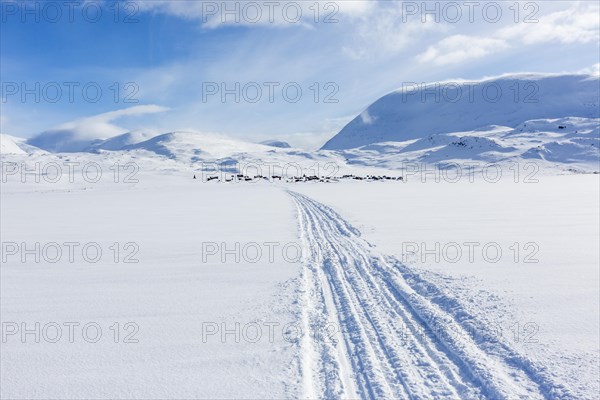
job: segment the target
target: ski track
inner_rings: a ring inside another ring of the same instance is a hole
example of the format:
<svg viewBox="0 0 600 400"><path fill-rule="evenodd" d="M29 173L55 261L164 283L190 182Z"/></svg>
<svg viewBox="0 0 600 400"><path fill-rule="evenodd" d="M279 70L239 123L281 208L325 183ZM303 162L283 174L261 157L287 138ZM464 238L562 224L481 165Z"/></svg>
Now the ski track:
<svg viewBox="0 0 600 400"><path fill-rule="evenodd" d="M360 233L330 208L296 192L288 191L296 203L306 262L302 274L303 328L314 335L304 335L301 346L301 357L304 398L419 399L574 399L565 387L553 382L548 371L521 355L499 339L485 335L485 325L474 318L452 298L395 258L378 254L369 243L360 237Z"/></svg>

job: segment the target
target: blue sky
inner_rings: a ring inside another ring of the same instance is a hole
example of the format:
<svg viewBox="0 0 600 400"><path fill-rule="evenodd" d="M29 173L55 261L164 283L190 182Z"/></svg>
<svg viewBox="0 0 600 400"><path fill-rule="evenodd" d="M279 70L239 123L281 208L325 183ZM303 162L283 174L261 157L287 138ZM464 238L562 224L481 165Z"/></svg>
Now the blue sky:
<svg viewBox="0 0 600 400"><path fill-rule="evenodd" d="M574 72L593 69L599 62L599 11L597 2L482 2L470 10L463 1L444 9L445 2L430 2L425 6L435 14L424 15L423 3L386 1L274 2L271 17L266 2L256 1L257 9L242 2L180 1L74 1L71 10L61 2L18 2L2 0L0 66L2 85L1 132L26 138L55 127L69 127L85 134L107 136L135 129L162 132L186 129L221 133L253 141L277 138L305 148L318 147L376 99L406 83L458 78L473 79L513 72ZM207 88L235 88L239 82L240 101L236 103L234 95L206 94ZM22 98L23 87L38 93L38 102L33 92ZM297 102L292 101L298 87L303 91ZM258 86L263 94L255 103L246 100L256 99ZM254 10L260 10L263 18L255 18ZM70 102L68 84L73 88L73 98ZM63 97L54 103L58 88ZM503 15L495 17L498 4ZM289 89L287 101L281 88ZM269 87L273 88L274 97L269 99ZM297 9L303 16L296 22ZM87 99L81 89L87 85ZM95 96L97 86L103 95ZM334 20L325 23L327 14ZM315 23L315 9L320 12ZM225 16L226 9L235 11Z"/></svg>

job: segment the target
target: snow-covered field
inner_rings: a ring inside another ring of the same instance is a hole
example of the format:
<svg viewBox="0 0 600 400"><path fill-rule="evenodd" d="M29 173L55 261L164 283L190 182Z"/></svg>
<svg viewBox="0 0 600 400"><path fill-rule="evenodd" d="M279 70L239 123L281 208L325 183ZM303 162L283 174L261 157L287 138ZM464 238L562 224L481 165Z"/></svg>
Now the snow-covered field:
<svg viewBox="0 0 600 400"><path fill-rule="evenodd" d="M3 398L292 398L304 397L447 398L594 398L598 391L599 324L598 223L599 180L596 174L541 174L528 184L511 176L493 184L479 177L454 183L415 179L382 182L292 183L281 182L235 183L193 181L192 170L166 161L160 167L140 159L134 182L113 179L112 163L132 161L125 156L78 154L68 158L101 164L104 178L95 184L80 178L78 166L71 182L64 177L56 183L10 174L2 185L2 228L1 311L3 327L1 385ZM15 155L3 157L3 161L28 160ZM472 260L464 243L473 243ZM94 263L99 248L103 255ZM500 260L493 252L500 247Z"/></svg>
<svg viewBox="0 0 600 400"><path fill-rule="evenodd" d="M23 263L19 255L9 256L2 266L2 323L18 323L19 334L9 336L2 344L2 398L215 398L281 397L295 387L290 368L296 349L285 341L280 326L269 340L266 324L295 322L291 280L299 276L300 264L277 257L272 263L266 258L253 263L230 256L223 264L219 255L202 258L203 243L225 243L233 250L236 243L293 242L297 239L294 211L286 193L274 187L209 186L176 176L147 177L140 173L140 184L76 185L72 187L5 185L2 190L2 240L33 248L35 244L59 243L63 253L57 263L48 262L56 253L35 261L32 255ZM254 335L252 323L259 323L266 335L254 344L229 334L223 342L220 335L211 335L203 342L203 328L215 325L235 331L238 323L246 336ZM38 322L42 331L38 344L34 335L21 338L22 323L32 330ZM97 323L102 332L96 344L95 325L84 335L83 325ZM64 242L78 242L71 263ZM63 336L54 343L56 329L47 324L59 324ZM93 263L96 247L101 249L103 258ZM95 242L86 260L82 248ZM73 340L69 336L69 322L80 324L73 327ZM121 250L115 260L114 242ZM115 323L119 324L119 337L115 336Z"/></svg>

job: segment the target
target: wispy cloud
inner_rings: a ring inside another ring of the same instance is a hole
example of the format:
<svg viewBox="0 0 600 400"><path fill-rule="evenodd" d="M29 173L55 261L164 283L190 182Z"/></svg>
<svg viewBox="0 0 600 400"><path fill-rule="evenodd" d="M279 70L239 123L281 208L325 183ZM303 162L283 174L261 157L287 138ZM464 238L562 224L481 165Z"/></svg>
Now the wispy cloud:
<svg viewBox="0 0 600 400"><path fill-rule="evenodd" d="M430 46L423 52L417 55L416 60L422 63L431 63L440 66L463 63L481 58L493 53L498 53L511 48L550 43L570 44L577 43L598 43L600 39L600 24L598 18L600 14L600 7L596 4L590 4L577 2L568 9L549 13L527 23L521 22L500 28L486 36L458 34L446 37L435 44Z"/></svg>
<svg viewBox="0 0 600 400"><path fill-rule="evenodd" d="M428 47L426 51L417 56L418 61L424 63L431 62L439 66L464 62L470 60L481 58L493 52L503 50L509 47L508 43L500 39L461 35L454 35L443 39L435 45Z"/></svg>
<svg viewBox="0 0 600 400"><path fill-rule="evenodd" d="M140 116L168 111L168 108L156 105L141 105L107 112L92 116L82 118L62 124L51 130L54 131L68 131L82 139L99 139L108 138L126 132L128 130L113 123L120 118L127 117Z"/></svg>
<svg viewBox="0 0 600 400"><path fill-rule="evenodd" d="M314 23L335 23L340 16L357 17L369 12L377 6L378 0L341 0L337 1L321 0L308 2L288 0L272 2L247 2L236 0L214 1L187 1L155 0L140 2L139 6L141 11L167 14L186 19L197 20L204 28L213 29L235 25L250 27L254 26L259 27L269 26L278 28L297 27L309 27Z"/></svg>
<svg viewBox="0 0 600 400"><path fill-rule="evenodd" d="M578 2L569 9L561 11L554 12L539 18L538 22L531 24L517 24L499 30L495 36L508 42L515 40L526 45L549 43L561 43L563 44L600 42L600 23L599 19L600 11L600 7L597 3L591 4L586 4Z"/></svg>
<svg viewBox="0 0 600 400"><path fill-rule="evenodd" d="M388 59L396 56L403 51L420 43L428 35L434 32L441 33L447 31L448 27L443 24L437 23L432 19L422 22L420 18L415 17L407 19L405 15L406 11L402 2L387 2L377 7L374 7L360 14L353 22L352 28L348 33L347 39L343 45L343 52L352 59L366 61L384 58Z"/></svg>
<svg viewBox="0 0 600 400"><path fill-rule="evenodd" d="M580 73L587 74L595 76L600 76L600 63L596 63L592 67L581 69L583 70L577 71Z"/></svg>

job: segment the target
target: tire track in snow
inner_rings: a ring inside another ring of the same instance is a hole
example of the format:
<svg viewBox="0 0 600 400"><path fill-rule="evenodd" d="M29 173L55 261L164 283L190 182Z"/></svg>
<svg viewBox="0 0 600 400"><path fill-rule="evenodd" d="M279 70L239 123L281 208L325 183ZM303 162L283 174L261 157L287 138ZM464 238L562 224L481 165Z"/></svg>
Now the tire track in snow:
<svg viewBox="0 0 600 400"><path fill-rule="evenodd" d="M305 332L333 323L341 328L333 340L304 336L302 346L303 391L306 398L380 398L435 399L477 398L504 399L571 398L566 390L554 384L545 371L514 351L505 343L488 341L484 338L469 333L468 325L476 323L456 302L439 292L436 287L393 258L380 255L361 237L359 232L328 207L298 193L289 191L297 206L305 255L305 267L303 271L303 321Z"/></svg>

